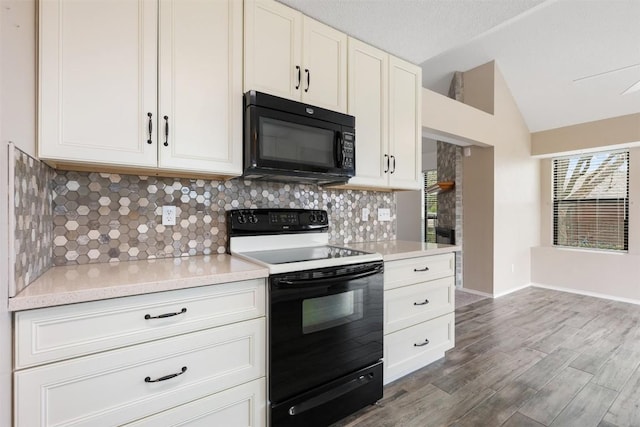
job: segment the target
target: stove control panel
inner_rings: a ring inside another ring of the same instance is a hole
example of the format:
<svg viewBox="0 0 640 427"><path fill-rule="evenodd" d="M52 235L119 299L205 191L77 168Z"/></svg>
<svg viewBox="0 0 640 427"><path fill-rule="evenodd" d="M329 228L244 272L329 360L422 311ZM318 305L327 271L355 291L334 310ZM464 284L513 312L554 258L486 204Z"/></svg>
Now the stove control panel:
<svg viewBox="0 0 640 427"><path fill-rule="evenodd" d="M328 213L324 210L290 209L277 209L241 209L231 210L227 212L227 221L230 236L287 233L297 233L326 231L328 228Z"/></svg>

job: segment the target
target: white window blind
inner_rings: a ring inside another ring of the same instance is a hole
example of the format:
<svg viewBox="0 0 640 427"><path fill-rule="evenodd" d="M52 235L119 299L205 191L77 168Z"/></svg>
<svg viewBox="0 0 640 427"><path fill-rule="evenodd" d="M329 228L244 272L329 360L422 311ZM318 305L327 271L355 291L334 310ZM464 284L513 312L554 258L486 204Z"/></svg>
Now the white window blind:
<svg viewBox="0 0 640 427"><path fill-rule="evenodd" d="M629 150L592 153L553 159L553 210L554 228L553 233L554 245L561 246L621 251L628 250L628 208Z"/></svg>

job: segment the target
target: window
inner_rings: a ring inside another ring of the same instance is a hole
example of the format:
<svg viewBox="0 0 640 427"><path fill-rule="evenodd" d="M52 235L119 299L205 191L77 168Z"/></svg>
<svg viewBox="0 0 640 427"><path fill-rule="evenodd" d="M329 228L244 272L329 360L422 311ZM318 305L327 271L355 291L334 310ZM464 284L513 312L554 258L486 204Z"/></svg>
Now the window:
<svg viewBox="0 0 640 427"><path fill-rule="evenodd" d="M605 250L624 251L628 250L628 181L629 151L625 150L593 153L553 159L553 195L554 245Z"/></svg>
<svg viewBox="0 0 640 427"><path fill-rule="evenodd" d="M427 188L437 183L437 170L424 171L424 204L425 236L425 242L434 243L436 242L436 237L435 228L437 225L437 194L433 193L427 193Z"/></svg>

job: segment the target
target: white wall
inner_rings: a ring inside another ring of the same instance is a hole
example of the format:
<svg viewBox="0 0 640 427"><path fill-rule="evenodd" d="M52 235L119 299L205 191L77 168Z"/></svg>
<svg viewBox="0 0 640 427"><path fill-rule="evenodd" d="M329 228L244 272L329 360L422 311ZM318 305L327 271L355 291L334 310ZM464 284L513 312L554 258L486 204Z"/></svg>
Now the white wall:
<svg viewBox="0 0 640 427"><path fill-rule="evenodd" d="M36 24L36 0L2 0L0 11L0 235L0 426L11 426L12 401L11 396L12 345L11 316L7 311L8 285L8 270L13 267L8 265L8 239L12 237L12 230L8 230L8 215L13 212L8 204L8 180L7 143L12 140L17 147L32 155L36 152Z"/></svg>

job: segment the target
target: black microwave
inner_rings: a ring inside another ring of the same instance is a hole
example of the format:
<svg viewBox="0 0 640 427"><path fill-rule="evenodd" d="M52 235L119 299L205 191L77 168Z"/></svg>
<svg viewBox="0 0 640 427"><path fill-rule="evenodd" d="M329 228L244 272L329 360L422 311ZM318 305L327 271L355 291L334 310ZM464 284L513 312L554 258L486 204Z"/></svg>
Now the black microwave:
<svg viewBox="0 0 640 427"><path fill-rule="evenodd" d="M319 184L346 183L355 173L355 117L341 113L255 91L250 91L244 94L244 168L243 177L250 179L259 179L279 181L311 182Z"/></svg>

